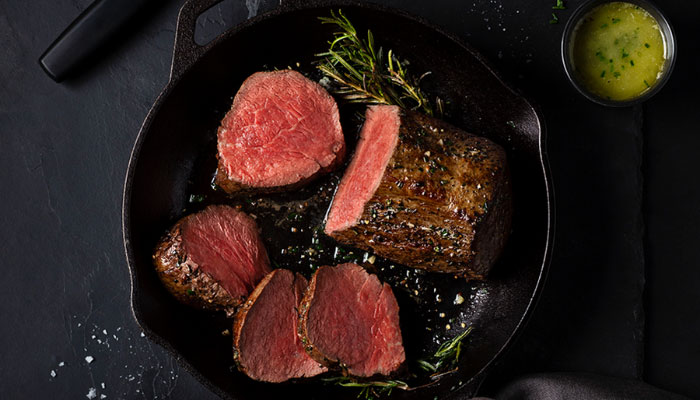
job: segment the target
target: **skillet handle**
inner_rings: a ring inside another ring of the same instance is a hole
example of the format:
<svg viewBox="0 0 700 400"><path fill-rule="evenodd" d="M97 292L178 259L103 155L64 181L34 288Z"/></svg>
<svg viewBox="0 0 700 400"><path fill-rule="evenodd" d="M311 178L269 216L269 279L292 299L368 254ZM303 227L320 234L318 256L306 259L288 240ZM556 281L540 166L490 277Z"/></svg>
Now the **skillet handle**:
<svg viewBox="0 0 700 400"><path fill-rule="evenodd" d="M279 7L284 10L287 11L295 9L304 8L311 1L307 0L279 0Z"/></svg>
<svg viewBox="0 0 700 400"><path fill-rule="evenodd" d="M194 39L197 18L204 12L222 1L223 0L188 0L182 7L179 13L176 27L175 40L170 76L171 81L179 77L195 61L212 46L212 42L202 46L198 45Z"/></svg>

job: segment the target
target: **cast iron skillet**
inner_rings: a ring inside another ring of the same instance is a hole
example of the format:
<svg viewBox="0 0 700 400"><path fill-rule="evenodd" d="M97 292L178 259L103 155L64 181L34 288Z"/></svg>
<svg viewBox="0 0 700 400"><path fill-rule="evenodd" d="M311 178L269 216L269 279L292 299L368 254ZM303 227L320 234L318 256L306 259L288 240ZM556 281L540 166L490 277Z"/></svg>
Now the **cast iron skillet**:
<svg viewBox="0 0 700 400"><path fill-rule="evenodd" d="M320 25L316 17L329 15L330 9L341 8L362 33L371 27L377 42L410 60L413 72L433 71L423 82L426 91L449 102L447 120L468 131L491 138L507 150L512 175L515 208L513 230L505 252L486 282L469 282L449 276L424 273L379 260L371 268L393 286L401 308L401 321L408 360L414 360L435 351L438 343L459 334L467 325L475 328L467 341L457 372L445 376L435 385L412 391L393 391L395 398L463 398L473 394L495 360L522 329L542 286L550 255L553 231L552 196L545 151L544 127L535 109L521 95L509 88L471 47L421 20L400 11L358 2L319 1L287 3L270 13L245 22L202 47L193 42L196 17L220 0L189 0L179 14L170 81L151 109L136 140L127 172L123 203L123 230L126 255L131 274L133 313L147 336L170 351L189 372L222 397L241 399L280 398L355 399L357 390L303 381L284 384L263 384L248 379L233 368L230 336L221 335L232 323L225 318L187 308L174 301L158 281L150 257L159 238L179 218L210 203L242 204L244 209L256 215L273 263L310 275L312 264L331 264L356 257L362 262L362 252L336 251L330 238L319 238L327 253L312 257L300 256L311 241L312 228L320 225L334 187L342 170L301 190L276 196L230 199L211 189L209 184L214 171L215 131L242 81L254 71L299 65L298 69L314 78L313 55L325 49L332 28ZM342 119L350 151L356 139L357 127L353 109L343 106ZM188 202L192 194L206 196L203 203ZM453 304L458 293L466 300L459 305ZM280 251L298 246L302 252ZM300 226L296 234L289 233L292 225Z"/></svg>

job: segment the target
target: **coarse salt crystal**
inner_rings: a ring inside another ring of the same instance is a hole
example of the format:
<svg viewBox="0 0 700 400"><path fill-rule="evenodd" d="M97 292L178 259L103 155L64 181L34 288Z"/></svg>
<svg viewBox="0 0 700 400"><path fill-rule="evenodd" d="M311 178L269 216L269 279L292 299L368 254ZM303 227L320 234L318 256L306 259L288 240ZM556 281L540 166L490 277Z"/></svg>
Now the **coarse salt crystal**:
<svg viewBox="0 0 700 400"><path fill-rule="evenodd" d="M57 374L56 374L55 370L51 370L50 373L51 377L54 378L55 378Z"/></svg>
<svg viewBox="0 0 700 400"><path fill-rule="evenodd" d="M89 388L89 390L86 396L89 399L94 399L97 397L97 393L95 388Z"/></svg>
<svg viewBox="0 0 700 400"><path fill-rule="evenodd" d="M86 355L85 360L88 364L93 362L94 361L94 357L90 356L87 356Z"/></svg>

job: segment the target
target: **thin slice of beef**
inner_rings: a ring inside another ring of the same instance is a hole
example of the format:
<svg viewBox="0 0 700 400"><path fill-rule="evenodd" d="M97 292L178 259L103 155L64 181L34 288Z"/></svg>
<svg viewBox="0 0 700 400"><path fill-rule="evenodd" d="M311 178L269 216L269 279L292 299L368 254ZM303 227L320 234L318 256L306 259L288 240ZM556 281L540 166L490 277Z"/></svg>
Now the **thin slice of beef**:
<svg viewBox="0 0 700 400"><path fill-rule="evenodd" d="M338 365L352 375L363 377L367 377L377 374L388 375L397 370L405 360L405 356L399 324L398 305L391 289L388 284L380 282L377 277L356 264L346 263L335 267L325 266L320 267L313 276L300 306L299 333L307 351L316 360L328 366Z"/></svg>
<svg viewBox="0 0 700 400"><path fill-rule="evenodd" d="M225 116L218 131L218 166L216 183L227 192L252 191L272 192L292 188L309 181L318 175L331 170L341 163L345 153L345 145L336 102L321 86L293 70L283 70L270 72L258 72L246 79L235 96L231 110Z"/></svg>
<svg viewBox="0 0 700 400"><path fill-rule="evenodd" d="M282 382L292 378L311 377L325 372L326 368L315 361L306 353L297 332L298 318L297 309L308 283L303 276L284 269L276 269L269 273L258 285L247 300L236 313L233 331L234 360L241 371L255 380L271 382Z"/></svg>
<svg viewBox="0 0 700 400"><path fill-rule="evenodd" d="M473 278L483 278L501 253L510 232L512 208L510 178L505 152L501 147L487 139L470 134L443 122L419 113L404 111L394 106L373 106L368 108L356 151L339 185L326 221L325 233L342 243L373 251L379 255L405 265L440 272L456 273Z"/></svg>
<svg viewBox="0 0 700 400"><path fill-rule="evenodd" d="M244 213L228 206L212 205L200 212L188 216L180 220L159 243L153 256L157 273L167 289L181 302L197 307L213 310L222 310L232 315L235 307L243 301L265 275L271 270L269 260L254 220Z"/></svg>

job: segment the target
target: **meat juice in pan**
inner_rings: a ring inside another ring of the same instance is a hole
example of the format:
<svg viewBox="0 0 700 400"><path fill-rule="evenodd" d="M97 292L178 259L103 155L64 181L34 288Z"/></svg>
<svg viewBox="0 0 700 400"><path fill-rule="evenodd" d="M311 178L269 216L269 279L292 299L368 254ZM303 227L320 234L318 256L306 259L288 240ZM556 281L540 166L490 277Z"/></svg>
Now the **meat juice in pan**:
<svg viewBox="0 0 700 400"><path fill-rule="evenodd" d="M450 274L432 273L403 266L362 250L340 245L323 233L324 219L347 162L335 172L319 178L301 189L284 193L261 195L230 196L213 184L216 167L216 132L212 131L195 165L188 192L189 204L185 213L195 212L211 204L226 204L238 207L255 219L260 228L273 268L286 268L300 273L309 278L320 265L334 265L346 262L355 262L363 266L391 285L400 307L400 319L408 361L430 356L441 343L454 337L471 325L471 308L468 299L482 295L486 285L479 281L468 281ZM348 146L348 154L352 154L361 124L355 111L341 106L341 117Z"/></svg>

